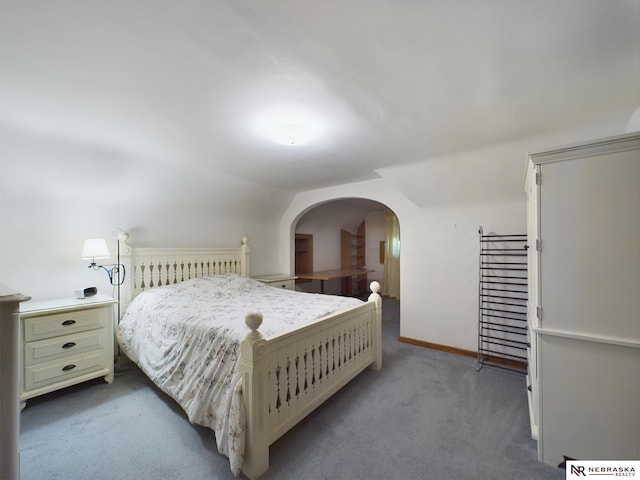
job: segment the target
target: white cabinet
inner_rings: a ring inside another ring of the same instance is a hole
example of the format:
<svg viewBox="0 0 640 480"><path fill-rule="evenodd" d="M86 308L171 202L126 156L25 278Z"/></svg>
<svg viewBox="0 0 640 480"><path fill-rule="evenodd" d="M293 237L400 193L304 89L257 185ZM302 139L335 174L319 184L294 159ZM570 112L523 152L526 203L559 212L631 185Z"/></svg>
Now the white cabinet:
<svg viewBox="0 0 640 480"><path fill-rule="evenodd" d="M87 299L68 299L40 302L31 302L23 303L20 310L21 326L21 393L20 397L23 408L27 399L84 381L103 376L109 384L113 381L114 369L113 306L117 301L107 296L97 296Z"/></svg>
<svg viewBox="0 0 640 480"><path fill-rule="evenodd" d="M532 434L538 441L538 456L541 461L556 466L567 456L578 459L640 459L640 132L531 155L528 159L525 181L528 202L529 284L528 322L530 347L528 380Z"/></svg>

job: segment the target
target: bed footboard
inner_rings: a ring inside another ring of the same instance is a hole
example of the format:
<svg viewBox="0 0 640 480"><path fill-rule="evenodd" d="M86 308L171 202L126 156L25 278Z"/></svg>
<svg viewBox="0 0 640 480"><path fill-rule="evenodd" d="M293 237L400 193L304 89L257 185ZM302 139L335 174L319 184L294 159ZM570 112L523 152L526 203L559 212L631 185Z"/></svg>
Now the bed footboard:
<svg viewBox="0 0 640 480"><path fill-rule="evenodd" d="M258 330L263 318L259 313L249 314L245 321L251 330L241 345L242 392L246 416L245 454L242 471L251 480L256 479L269 468L269 446L364 369L368 367L378 370L382 367L381 322L381 300L378 282L372 282L369 301L352 309L325 317L305 327L266 340Z"/></svg>

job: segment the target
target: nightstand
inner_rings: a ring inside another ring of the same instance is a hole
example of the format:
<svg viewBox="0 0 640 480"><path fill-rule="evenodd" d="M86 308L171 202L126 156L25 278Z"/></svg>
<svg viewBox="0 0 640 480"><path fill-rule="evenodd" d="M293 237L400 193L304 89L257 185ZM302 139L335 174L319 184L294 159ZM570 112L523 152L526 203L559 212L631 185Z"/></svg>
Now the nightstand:
<svg viewBox="0 0 640 480"><path fill-rule="evenodd" d="M112 383L114 378L114 357L113 306L118 301L104 294L84 299L64 299L36 302L27 302L20 305L21 331L20 335L21 387L20 393L21 409L25 406L26 400L47 393L85 381L103 376L107 383Z"/></svg>
<svg viewBox="0 0 640 480"><path fill-rule="evenodd" d="M253 277L254 279L271 286L288 289L291 290L295 290L295 282L296 276L281 274L274 274L270 275L266 275L255 277Z"/></svg>

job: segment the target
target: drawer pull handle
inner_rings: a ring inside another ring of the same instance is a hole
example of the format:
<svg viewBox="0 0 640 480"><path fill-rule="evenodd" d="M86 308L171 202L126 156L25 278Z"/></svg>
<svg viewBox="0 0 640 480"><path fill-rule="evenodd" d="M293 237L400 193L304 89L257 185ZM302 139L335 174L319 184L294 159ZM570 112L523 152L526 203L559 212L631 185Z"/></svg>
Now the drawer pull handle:
<svg viewBox="0 0 640 480"><path fill-rule="evenodd" d="M72 364L68 365L67 365L62 368L63 371L69 371L74 369L75 367L76 369L76 365Z"/></svg>
<svg viewBox="0 0 640 480"><path fill-rule="evenodd" d="M70 326L75 324L77 322L74 320L67 320L63 322L62 321L62 326Z"/></svg>
<svg viewBox="0 0 640 480"><path fill-rule="evenodd" d="M66 349L72 348L72 347L76 346L76 343L74 342L68 342L68 343L63 344L61 348Z"/></svg>

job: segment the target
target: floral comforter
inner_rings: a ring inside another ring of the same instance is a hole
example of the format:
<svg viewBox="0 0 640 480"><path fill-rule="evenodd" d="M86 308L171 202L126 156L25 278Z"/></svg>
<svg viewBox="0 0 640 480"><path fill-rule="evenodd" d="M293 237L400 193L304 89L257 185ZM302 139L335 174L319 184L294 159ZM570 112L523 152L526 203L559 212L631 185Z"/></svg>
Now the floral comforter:
<svg viewBox="0 0 640 480"><path fill-rule="evenodd" d="M239 365L240 343L249 330L244 321L247 312L258 311L263 314L263 323L259 330L266 338L309 323L322 316L361 304L360 300L353 298L297 292L265 285L255 280L235 275L221 275L194 279L177 284L147 290L138 295L129 305L118 327L117 335L122 351L145 372L156 385L180 404L191 422L212 428L215 433L218 450L230 458L231 470L236 476L241 472L244 450L245 420L241 394Z"/></svg>

